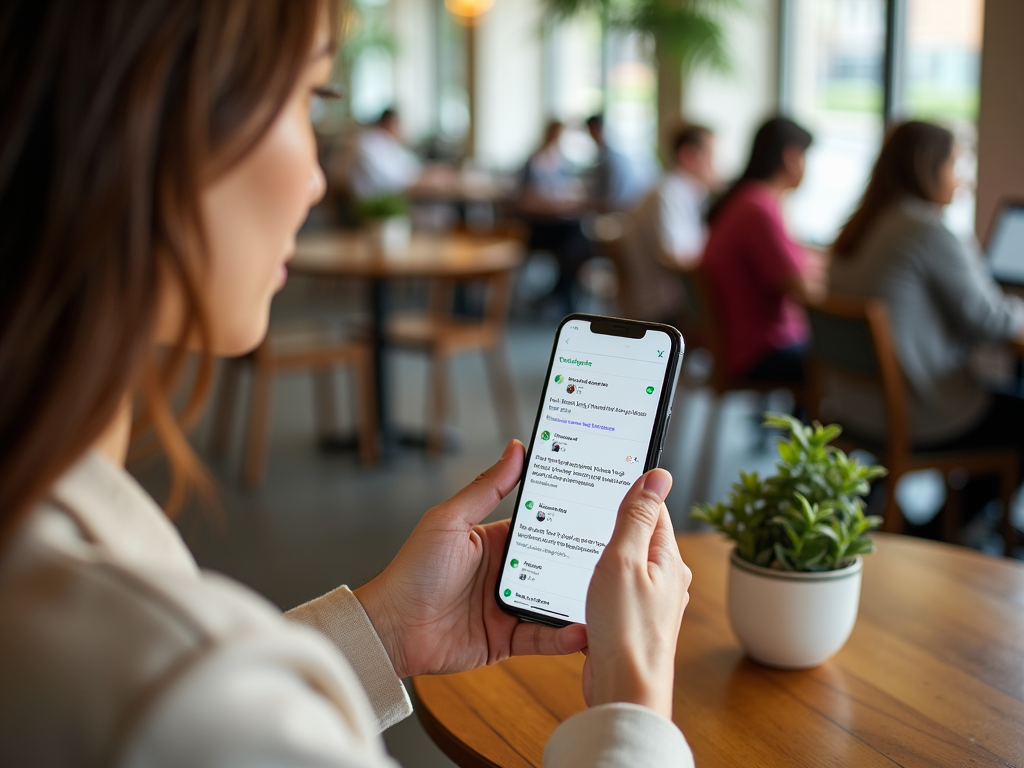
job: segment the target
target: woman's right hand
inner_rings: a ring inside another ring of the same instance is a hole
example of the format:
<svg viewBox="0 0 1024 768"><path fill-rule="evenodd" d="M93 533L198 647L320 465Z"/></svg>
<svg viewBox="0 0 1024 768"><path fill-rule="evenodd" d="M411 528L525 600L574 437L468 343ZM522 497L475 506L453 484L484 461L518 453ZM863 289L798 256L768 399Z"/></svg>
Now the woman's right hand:
<svg viewBox="0 0 1024 768"><path fill-rule="evenodd" d="M691 573L681 558L664 500L672 485L672 476L664 469L654 469L639 478L622 501L613 533L597 564L588 592L586 608L588 645L583 677L584 696L589 706L623 701L646 706L671 719L675 650L683 612L687 603Z"/></svg>

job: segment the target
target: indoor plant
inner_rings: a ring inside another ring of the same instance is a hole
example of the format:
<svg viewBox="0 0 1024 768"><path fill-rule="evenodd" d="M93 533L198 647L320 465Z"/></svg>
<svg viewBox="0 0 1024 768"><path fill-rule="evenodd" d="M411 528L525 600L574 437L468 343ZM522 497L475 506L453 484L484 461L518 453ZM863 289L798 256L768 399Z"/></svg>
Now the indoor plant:
<svg viewBox="0 0 1024 768"><path fill-rule="evenodd" d="M366 224L369 234L371 247L377 255L390 258L400 257L408 251L411 235L411 221L409 217L408 204L404 198L396 194L387 194L361 201L357 207L357 214Z"/></svg>
<svg viewBox="0 0 1024 768"><path fill-rule="evenodd" d="M867 533L881 523L880 517L865 516L863 497L868 493L871 481L887 473L881 466L866 466L830 444L842 431L837 425L808 427L788 415L768 414L764 425L786 429L790 435L777 443L780 457L777 474L764 478L743 472L723 503L696 505L690 515L709 524L736 543L730 559L728 607L733 629L752 658L772 666L794 668L817 666L839 650L848 638L856 618L860 592L861 556L875 549Z"/></svg>

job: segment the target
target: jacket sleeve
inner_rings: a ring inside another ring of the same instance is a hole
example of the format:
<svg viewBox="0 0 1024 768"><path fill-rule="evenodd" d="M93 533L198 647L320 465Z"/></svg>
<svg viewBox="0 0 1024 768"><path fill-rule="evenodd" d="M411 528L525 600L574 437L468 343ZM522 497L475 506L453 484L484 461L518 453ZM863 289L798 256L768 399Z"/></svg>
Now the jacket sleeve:
<svg viewBox="0 0 1024 768"><path fill-rule="evenodd" d="M693 755L683 735L676 725L648 708L632 704L619 703L597 706L577 714L562 723L550 737L544 753L544 768L638 768L650 766L661 768L694 768Z"/></svg>
<svg viewBox="0 0 1024 768"><path fill-rule="evenodd" d="M355 595L344 585L325 595L285 613L286 618L317 630L331 641L344 655L360 680L376 715L379 732L387 729L410 715L413 709L407 692L396 674L389 658L367 615Z"/></svg>
<svg viewBox="0 0 1024 768"><path fill-rule="evenodd" d="M354 673L321 636L297 626L280 625L213 641L182 662L154 691L128 708L122 730L128 737L111 745L111 763L126 768L243 768L398 768L385 751L369 705Z"/></svg>
<svg viewBox="0 0 1024 768"><path fill-rule="evenodd" d="M972 340L1005 341L1017 335L1024 326L1024 302L1019 297L1006 295L985 269L983 262L968 251L953 234L940 223L934 222L920 238L919 260L924 266L929 283L944 313L955 330Z"/></svg>

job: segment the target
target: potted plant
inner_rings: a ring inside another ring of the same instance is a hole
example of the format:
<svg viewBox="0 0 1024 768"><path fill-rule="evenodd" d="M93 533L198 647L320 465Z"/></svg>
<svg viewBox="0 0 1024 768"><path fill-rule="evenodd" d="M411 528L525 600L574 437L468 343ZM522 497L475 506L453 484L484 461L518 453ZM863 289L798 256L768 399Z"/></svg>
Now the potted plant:
<svg viewBox="0 0 1024 768"><path fill-rule="evenodd" d="M411 237L411 222L408 211L408 204L404 198L396 194L387 194L365 200L360 202L357 209L359 217L366 223L371 248L375 254L387 258L399 258L407 253Z"/></svg>
<svg viewBox="0 0 1024 768"><path fill-rule="evenodd" d="M823 663L844 645L854 626L859 604L862 556L873 551L874 545L867 533L881 523L880 517L864 515L864 498L872 481L887 474L882 466L866 466L830 444L842 432L838 425L808 427L789 415L767 414L764 425L788 430L788 439L779 440L777 474L764 478L743 471L724 502L694 506L691 517L706 522L736 543L729 560L728 609L733 630L750 656L757 661L776 668L809 668Z"/></svg>

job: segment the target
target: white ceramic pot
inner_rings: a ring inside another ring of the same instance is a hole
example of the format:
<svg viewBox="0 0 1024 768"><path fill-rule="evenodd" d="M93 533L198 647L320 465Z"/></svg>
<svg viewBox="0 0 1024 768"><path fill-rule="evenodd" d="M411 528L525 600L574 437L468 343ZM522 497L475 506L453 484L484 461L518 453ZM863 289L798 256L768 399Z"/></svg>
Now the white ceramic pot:
<svg viewBox="0 0 1024 768"><path fill-rule="evenodd" d="M841 570L809 573L783 571L756 566L744 560L733 550L730 562L728 586L728 611L733 630L752 659L768 666L787 669L803 669L820 665L841 649L852 631L858 611L863 561L858 557L855 563Z"/></svg>
<svg viewBox="0 0 1024 768"><path fill-rule="evenodd" d="M400 259L407 255L411 239L411 219L406 216L395 216L369 223L368 229L372 248L376 254L388 259Z"/></svg>

